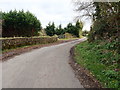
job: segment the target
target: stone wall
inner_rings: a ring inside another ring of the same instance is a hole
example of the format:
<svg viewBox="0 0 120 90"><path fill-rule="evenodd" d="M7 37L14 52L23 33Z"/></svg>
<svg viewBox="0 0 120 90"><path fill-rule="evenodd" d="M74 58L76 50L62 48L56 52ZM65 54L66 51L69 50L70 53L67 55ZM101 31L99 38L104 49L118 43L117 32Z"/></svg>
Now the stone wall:
<svg viewBox="0 0 120 90"><path fill-rule="evenodd" d="M57 41L58 40L57 37L36 37L32 38L27 37L23 38L12 38L0 39L1 42L2 40L2 50L15 48L18 47L29 45L42 44L52 43Z"/></svg>

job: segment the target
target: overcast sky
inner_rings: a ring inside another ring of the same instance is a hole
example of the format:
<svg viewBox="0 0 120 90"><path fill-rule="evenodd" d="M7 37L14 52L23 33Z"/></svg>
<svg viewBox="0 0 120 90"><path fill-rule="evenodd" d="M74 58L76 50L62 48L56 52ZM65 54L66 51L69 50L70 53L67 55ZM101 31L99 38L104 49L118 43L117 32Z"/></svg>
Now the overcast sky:
<svg viewBox="0 0 120 90"><path fill-rule="evenodd" d="M29 10L32 13L39 19L42 25L42 27L44 27L50 22L55 22L55 23L57 27L60 23L64 27L70 22L74 23L74 18L77 16L78 12L77 14L74 10L74 5L72 1L73 0L0 0L0 9L3 11L8 12L8 11L16 9L17 10L21 10L23 9L25 11ZM84 21L85 24L83 29L85 29L89 30L90 22L89 20L86 20L86 24Z"/></svg>

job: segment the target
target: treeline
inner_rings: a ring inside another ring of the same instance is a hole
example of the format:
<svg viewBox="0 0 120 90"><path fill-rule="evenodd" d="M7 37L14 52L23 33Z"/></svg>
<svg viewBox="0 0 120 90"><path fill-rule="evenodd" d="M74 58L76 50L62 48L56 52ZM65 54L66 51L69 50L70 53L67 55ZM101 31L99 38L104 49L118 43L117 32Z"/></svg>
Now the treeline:
<svg viewBox="0 0 120 90"><path fill-rule="evenodd" d="M13 12L12 10L8 12L2 12L2 37L28 37L37 36L41 35L39 34L42 28L41 23L37 18L37 17L33 15L33 14L28 11L26 12L23 11L25 10L18 11L14 10ZM48 36L61 35L66 34L64 33L69 33L75 36L75 37L79 37L80 31L82 31L83 26L82 22L78 20L74 26L72 23L70 23L64 28L63 29L61 23L57 28L54 23L53 21L53 23L49 23L45 28L45 31Z"/></svg>
<svg viewBox="0 0 120 90"><path fill-rule="evenodd" d="M74 25L71 23L70 23L64 28L63 29L61 23L57 28L54 23L53 21L53 23L49 23L46 27L45 30L47 35L51 36L56 35L62 35L66 33L69 33L75 36L75 37L79 37L80 32L81 32L83 27L83 23L78 20L77 21L75 25Z"/></svg>
<svg viewBox="0 0 120 90"><path fill-rule="evenodd" d="M120 51L119 52L120 48L120 40L119 42L120 38L120 14L119 16L120 10L120 2L94 2L93 4L95 8L95 13L93 15L93 22L94 22L91 28L89 36L89 42L93 42L97 40L105 40L109 42L112 42L112 46L111 44L110 49L117 50L119 53Z"/></svg>
<svg viewBox="0 0 120 90"><path fill-rule="evenodd" d="M37 16L35 16L31 13L29 11L25 12L23 10L19 11L14 10L13 12L12 10L6 13L7 12L4 12L2 14L2 37L15 37L13 36L18 37L22 37L20 36L25 37L37 36L39 35L39 31L42 29L40 21L35 17Z"/></svg>

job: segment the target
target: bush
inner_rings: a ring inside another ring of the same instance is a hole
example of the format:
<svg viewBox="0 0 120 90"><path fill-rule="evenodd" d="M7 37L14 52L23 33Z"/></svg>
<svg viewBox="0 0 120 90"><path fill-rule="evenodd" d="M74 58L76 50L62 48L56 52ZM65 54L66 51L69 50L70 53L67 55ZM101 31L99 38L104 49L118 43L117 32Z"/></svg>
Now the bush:
<svg viewBox="0 0 120 90"><path fill-rule="evenodd" d="M22 37L27 37L36 36L40 34L38 33L41 29L41 24L39 20L31 13L29 11L25 12L23 10L18 12L15 10L14 11L10 11L7 13L3 12L5 13L2 13L2 20L3 18L2 23L2 36L5 37L15 37L13 36L17 37L24 36Z"/></svg>

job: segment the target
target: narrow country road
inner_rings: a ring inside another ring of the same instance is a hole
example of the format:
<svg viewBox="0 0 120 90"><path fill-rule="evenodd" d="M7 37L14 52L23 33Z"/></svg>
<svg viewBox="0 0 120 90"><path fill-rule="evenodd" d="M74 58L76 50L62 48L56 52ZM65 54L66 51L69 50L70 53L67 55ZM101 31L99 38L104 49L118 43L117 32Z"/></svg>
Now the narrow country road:
<svg viewBox="0 0 120 90"><path fill-rule="evenodd" d="M45 47L39 49L33 50L30 52L25 53L17 56L7 61L2 63L2 87L5 88L83 88L78 79L76 78L72 69L68 62L69 61L70 49L76 44L85 40L86 40L86 38L82 38L82 39L77 40L61 44L53 46Z"/></svg>

